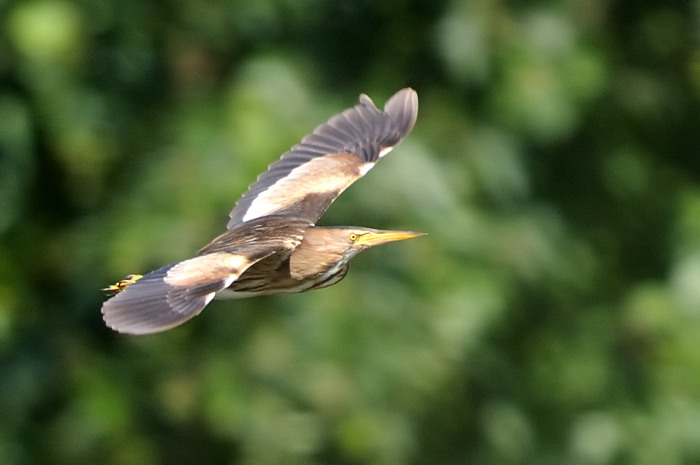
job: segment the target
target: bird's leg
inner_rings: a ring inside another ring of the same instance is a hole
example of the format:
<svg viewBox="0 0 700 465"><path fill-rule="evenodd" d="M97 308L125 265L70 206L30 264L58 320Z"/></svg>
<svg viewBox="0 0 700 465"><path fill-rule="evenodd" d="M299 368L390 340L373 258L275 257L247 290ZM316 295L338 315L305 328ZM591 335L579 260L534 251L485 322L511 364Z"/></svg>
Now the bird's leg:
<svg viewBox="0 0 700 465"><path fill-rule="evenodd" d="M102 289L106 294L111 296L117 294L123 290L128 286L134 283L143 276L139 274L129 274L123 279L114 284L109 285L107 288Z"/></svg>

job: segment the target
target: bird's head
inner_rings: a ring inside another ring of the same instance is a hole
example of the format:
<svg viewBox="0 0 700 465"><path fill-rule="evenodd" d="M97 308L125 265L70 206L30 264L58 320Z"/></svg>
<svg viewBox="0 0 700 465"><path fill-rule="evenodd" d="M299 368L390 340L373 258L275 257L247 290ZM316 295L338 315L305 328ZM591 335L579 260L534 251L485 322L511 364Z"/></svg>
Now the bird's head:
<svg viewBox="0 0 700 465"><path fill-rule="evenodd" d="M305 235L304 239L305 245L310 246L317 252L342 256L346 260L350 259L362 250L386 243L419 237L425 234L421 232L394 230L381 230L358 227L327 227L323 228L314 228Z"/></svg>

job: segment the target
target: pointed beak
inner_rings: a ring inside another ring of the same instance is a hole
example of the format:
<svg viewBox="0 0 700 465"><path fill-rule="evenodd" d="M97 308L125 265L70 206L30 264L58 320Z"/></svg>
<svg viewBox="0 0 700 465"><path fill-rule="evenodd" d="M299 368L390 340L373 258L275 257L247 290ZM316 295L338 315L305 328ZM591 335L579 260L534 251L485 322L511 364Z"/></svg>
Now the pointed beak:
<svg viewBox="0 0 700 465"><path fill-rule="evenodd" d="M356 243L364 247L371 247L391 242L414 238L426 235L426 233L409 231L381 230L371 231L364 234L359 237Z"/></svg>

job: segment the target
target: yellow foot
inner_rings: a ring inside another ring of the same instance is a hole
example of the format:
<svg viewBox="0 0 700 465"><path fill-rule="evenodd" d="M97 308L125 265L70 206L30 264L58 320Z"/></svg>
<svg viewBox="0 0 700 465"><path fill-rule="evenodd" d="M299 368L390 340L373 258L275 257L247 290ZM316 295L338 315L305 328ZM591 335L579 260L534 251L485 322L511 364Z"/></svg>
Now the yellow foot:
<svg viewBox="0 0 700 465"><path fill-rule="evenodd" d="M104 291L109 295L114 295L122 291L123 289L132 284L142 277L142 275L136 274L129 274L123 279L114 284L102 289Z"/></svg>

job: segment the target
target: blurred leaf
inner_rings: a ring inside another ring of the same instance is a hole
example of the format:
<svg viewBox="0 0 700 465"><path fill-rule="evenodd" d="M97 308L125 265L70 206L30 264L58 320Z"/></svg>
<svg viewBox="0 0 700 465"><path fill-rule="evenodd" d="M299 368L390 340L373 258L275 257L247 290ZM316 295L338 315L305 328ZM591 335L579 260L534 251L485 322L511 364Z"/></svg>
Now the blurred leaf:
<svg viewBox="0 0 700 465"><path fill-rule="evenodd" d="M160 463L276 463L688 464L700 462L700 302L700 220L697 101L700 79L696 13L690 4L583 2L334 2L271 0L259 2L121 2L36 0L4 3L0 47L0 463L101 463L118 465ZM262 170L313 128L368 93L380 107L393 92L409 85L418 91L421 106L414 133L335 203L321 222L419 230L428 236L362 253L343 282L328 289L296 295L213 302L201 316L167 333L139 338L115 334L100 322L101 288L129 273L143 272L189 256L225 227L229 210Z"/></svg>

